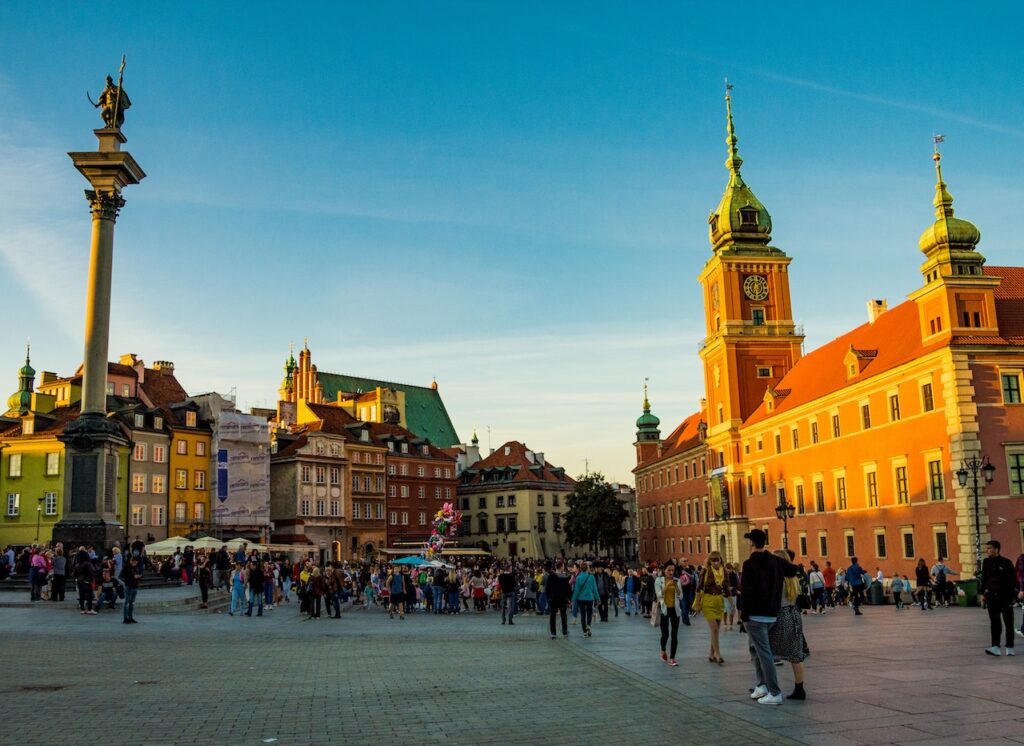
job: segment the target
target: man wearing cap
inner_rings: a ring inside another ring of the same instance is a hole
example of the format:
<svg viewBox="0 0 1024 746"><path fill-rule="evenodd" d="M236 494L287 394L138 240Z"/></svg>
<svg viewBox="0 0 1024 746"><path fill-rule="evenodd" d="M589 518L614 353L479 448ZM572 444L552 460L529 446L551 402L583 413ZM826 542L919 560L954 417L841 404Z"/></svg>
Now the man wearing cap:
<svg viewBox="0 0 1024 746"><path fill-rule="evenodd" d="M798 570L796 566L772 554L766 547L768 538L766 533L759 529L753 529L744 535L751 545L750 556L742 565L741 585L743 602L741 616L748 633L749 646L757 680L756 685L750 696L762 705L782 705L783 698L775 669L773 655L769 640L769 632L777 619L781 605L784 578L797 576Z"/></svg>

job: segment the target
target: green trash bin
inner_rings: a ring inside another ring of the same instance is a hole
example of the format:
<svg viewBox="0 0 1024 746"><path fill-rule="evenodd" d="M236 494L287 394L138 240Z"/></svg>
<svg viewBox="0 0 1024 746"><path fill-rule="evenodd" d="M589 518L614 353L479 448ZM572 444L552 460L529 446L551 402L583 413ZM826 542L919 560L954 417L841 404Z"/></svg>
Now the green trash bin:
<svg viewBox="0 0 1024 746"><path fill-rule="evenodd" d="M868 590L868 600L871 605L882 605L885 603L884 590L883 585L876 580L872 582Z"/></svg>
<svg viewBox="0 0 1024 746"><path fill-rule="evenodd" d="M956 585L958 590L957 596L958 604L963 607L972 607L978 605L978 596L979 584L978 580L974 578L956 581Z"/></svg>

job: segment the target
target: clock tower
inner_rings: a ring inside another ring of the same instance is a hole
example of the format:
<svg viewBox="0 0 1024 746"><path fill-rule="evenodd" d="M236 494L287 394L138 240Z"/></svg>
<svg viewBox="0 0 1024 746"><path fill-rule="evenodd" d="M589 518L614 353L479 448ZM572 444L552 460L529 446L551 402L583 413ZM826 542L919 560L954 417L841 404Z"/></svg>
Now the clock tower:
<svg viewBox="0 0 1024 746"><path fill-rule="evenodd" d="M791 258L770 244L772 223L769 213L742 178L731 105L730 85L725 98L727 114L728 182L719 205L708 218L712 254L698 278L703 290L706 330L700 353L704 368L708 423L707 444L713 468L712 476L729 495L730 514L746 526L739 433L740 426L763 401L766 393L790 370L802 354L803 330L793 322L788 274ZM730 531L716 539L715 549L727 549L732 557L742 531ZM717 523L724 530L728 519Z"/></svg>

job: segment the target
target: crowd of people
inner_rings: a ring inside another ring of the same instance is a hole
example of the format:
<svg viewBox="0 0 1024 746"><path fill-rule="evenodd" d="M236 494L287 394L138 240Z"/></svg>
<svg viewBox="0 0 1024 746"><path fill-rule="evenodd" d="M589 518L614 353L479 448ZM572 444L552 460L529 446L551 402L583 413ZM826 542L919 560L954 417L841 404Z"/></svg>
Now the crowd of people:
<svg viewBox="0 0 1024 746"><path fill-rule="evenodd" d="M854 556L847 567L833 569L831 562L797 564L792 550L769 551L765 532L755 528L744 536L750 542L750 556L741 563L729 563L717 552L712 552L703 566L695 567L684 559L630 568L618 562L558 559L553 561L478 559L470 563L334 562L317 563L311 558L271 557L258 545L204 551L186 545L165 557L147 558L143 542L133 542L124 552L117 544L101 557L92 546L81 546L66 554L63 545L26 547L17 557L9 546L0 556L0 578L22 574L28 579L31 601L65 601L68 579L73 580L81 615L93 615L122 603L123 624L135 624L134 604L141 577L152 571L168 582L199 586L202 608L208 608L210 591L223 590L229 595L228 615L263 616L265 612L289 604L306 619L341 618L342 607L386 611L389 619L405 620L411 612L454 615L500 612L501 625L514 625L518 614L547 615L550 637L569 636L569 616L585 638L593 636L595 623L607 622L612 614L648 619L659 633L660 658L670 666L678 666L679 628L699 615L709 627L708 663L724 665L720 639L723 632L746 634L756 683L749 693L759 704L778 705L784 701L775 667L790 663L795 687L787 699L805 699L803 664L810 652L803 631L803 616L848 607L858 616L871 590L890 593L897 613L912 604L924 611L955 604L958 592L951 579L959 575L940 558L930 566L920 558L912 580L905 575L867 572ZM1024 636L1024 626L1014 631L1013 605L1024 598L1024 553L1014 563L1001 556L999 541L989 541L982 569L981 594L990 619L992 643L985 654L1014 656L1014 635Z"/></svg>

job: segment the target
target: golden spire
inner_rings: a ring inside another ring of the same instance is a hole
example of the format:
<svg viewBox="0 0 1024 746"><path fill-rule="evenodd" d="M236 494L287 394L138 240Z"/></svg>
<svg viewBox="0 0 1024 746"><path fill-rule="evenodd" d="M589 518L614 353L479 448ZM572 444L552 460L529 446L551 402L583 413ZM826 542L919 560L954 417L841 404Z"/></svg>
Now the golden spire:
<svg viewBox="0 0 1024 746"><path fill-rule="evenodd" d="M725 98L727 113L727 137L726 142L728 146L728 157L725 164L732 177L738 180L740 179L740 175L739 171L743 161L738 152L738 138L736 137L731 106L731 91L733 87L726 77L725 82Z"/></svg>
<svg viewBox="0 0 1024 746"><path fill-rule="evenodd" d="M944 142L944 136L940 134L933 136L934 148L933 158L935 165L937 178L936 189L936 195L933 203L936 209L936 218L951 217L954 215L952 206L953 200L951 195L948 191L942 177L941 164L941 154L939 148L940 143Z"/></svg>
<svg viewBox="0 0 1024 746"><path fill-rule="evenodd" d="M648 378L645 378L644 387L643 410L645 413L650 411L650 404L648 398Z"/></svg>

